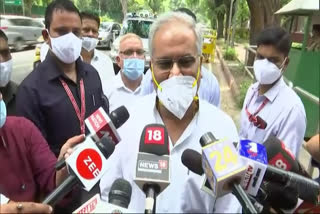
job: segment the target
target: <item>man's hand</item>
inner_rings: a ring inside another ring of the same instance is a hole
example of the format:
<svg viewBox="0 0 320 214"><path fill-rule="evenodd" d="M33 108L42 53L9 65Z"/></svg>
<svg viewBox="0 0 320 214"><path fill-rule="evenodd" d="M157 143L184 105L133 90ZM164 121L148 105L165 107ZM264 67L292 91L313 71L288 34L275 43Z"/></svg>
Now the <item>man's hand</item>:
<svg viewBox="0 0 320 214"><path fill-rule="evenodd" d="M44 204L29 202L14 202L12 201L7 204L0 205L0 213L52 213L52 207L48 205Z"/></svg>
<svg viewBox="0 0 320 214"><path fill-rule="evenodd" d="M58 161L62 159L62 158L66 158L65 159L69 157L73 151L73 147L78 144L84 141L85 137L85 135L77 135L79 136L75 136L67 140L67 141L62 147L59 154ZM68 174L66 167L63 167L62 169L56 172L56 186L60 185L67 176Z"/></svg>

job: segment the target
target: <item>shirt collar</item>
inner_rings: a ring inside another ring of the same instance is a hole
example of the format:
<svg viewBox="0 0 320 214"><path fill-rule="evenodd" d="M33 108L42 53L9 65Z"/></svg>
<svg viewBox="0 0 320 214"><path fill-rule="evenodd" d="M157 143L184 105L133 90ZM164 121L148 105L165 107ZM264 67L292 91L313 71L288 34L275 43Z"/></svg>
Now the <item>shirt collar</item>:
<svg viewBox="0 0 320 214"><path fill-rule="evenodd" d="M45 64L42 66L45 66L47 74L46 77L47 75L48 80L52 80L62 76L66 76L61 72L61 70L56 61L52 52L50 51L49 51L44 62L41 64ZM80 57L76 60L76 69L78 74L80 78L83 77L87 74L88 70L85 65L85 64Z"/></svg>
<svg viewBox="0 0 320 214"><path fill-rule="evenodd" d="M285 83L282 76L277 83L275 85L262 95L263 96L265 97L272 103L275 99L279 93L281 89L285 84ZM257 96L259 96L257 92L258 92L259 88L259 84L260 83L256 82L253 87L253 93L257 93ZM254 96L256 95L251 95Z"/></svg>
<svg viewBox="0 0 320 214"><path fill-rule="evenodd" d="M282 76L279 81L263 95L272 103L275 99L279 93L281 89L284 85L285 84L283 78Z"/></svg>
<svg viewBox="0 0 320 214"><path fill-rule="evenodd" d="M116 89L120 89L122 88L133 93L139 90L141 90L141 86L143 82L144 78L144 74L142 74L142 79L140 85L136 88L137 89L133 92L124 85L121 75L122 70L120 70L118 74L117 74L115 78L114 85Z"/></svg>

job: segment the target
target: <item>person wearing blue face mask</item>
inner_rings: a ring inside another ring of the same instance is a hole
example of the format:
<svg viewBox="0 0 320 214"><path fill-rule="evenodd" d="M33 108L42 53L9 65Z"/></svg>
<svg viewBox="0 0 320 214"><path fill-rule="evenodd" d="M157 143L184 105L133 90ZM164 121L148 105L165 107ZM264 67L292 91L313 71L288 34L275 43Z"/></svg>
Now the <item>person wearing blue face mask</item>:
<svg viewBox="0 0 320 214"><path fill-rule="evenodd" d="M116 76L110 81L112 82L109 86L105 91L105 93L109 100L110 106L110 111L111 111L122 105L128 107L134 102L141 96L141 84L143 80L143 74L145 66L145 52L143 48L143 44L141 39L137 34L129 33L121 37L119 48L119 53L116 59L118 65L121 69L117 76Z"/></svg>

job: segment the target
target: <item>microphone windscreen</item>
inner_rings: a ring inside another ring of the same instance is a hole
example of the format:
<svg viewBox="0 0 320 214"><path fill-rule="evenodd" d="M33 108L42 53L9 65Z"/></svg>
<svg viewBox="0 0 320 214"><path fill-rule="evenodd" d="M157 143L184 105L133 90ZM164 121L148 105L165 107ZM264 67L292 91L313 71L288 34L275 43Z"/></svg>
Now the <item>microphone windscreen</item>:
<svg viewBox="0 0 320 214"><path fill-rule="evenodd" d="M111 139L107 136L103 136L99 142L98 141L97 145L99 149L102 153L106 159L108 159L114 151L115 149L115 145Z"/></svg>
<svg viewBox="0 0 320 214"><path fill-rule="evenodd" d="M129 117L129 113L125 106L121 106L111 112L109 116L116 129L117 129L123 125L128 119Z"/></svg>
<svg viewBox="0 0 320 214"><path fill-rule="evenodd" d="M109 194L109 203L112 204L125 208L128 208L131 198L132 190L132 188L130 184L127 180L123 179L120 178L120 179L115 180L111 187Z"/></svg>
<svg viewBox="0 0 320 214"><path fill-rule="evenodd" d="M298 194L297 190L294 186L288 185L284 185L274 182L263 182L261 186L261 189L265 196L261 197L261 192L259 190L257 198L260 198L258 197L265 198L260 202L262 203L267 202L272 208L290 210L290 209L294 209L298 201Z"/></svg>
<svg viewBox="0 0 320 214"><path fill-rule="evenodd" d="M164 125L158 124L150 124L144 127L141 137L140 142L139 152L141 152L153 154L160 156L165 155L169 155L169 142L168 133Z"/></svg>
<svg viewBox="0 0 320 214"><path fill-rule="evenodd" d="M207 145L216 141L217 141L217 140L211 132L208 132L203 135L201 137L199 141L202 147L206 146Z"/></svg>
<svg viewBox="0 0 320 214"><path fill-rule="evenodd" d="M188 169L197 174L200 175L204 174L204 172L202 166L202 158L201 154L194 150L190 149L186 149L183 153L181 157L181 160L182 162Z"/></svg>

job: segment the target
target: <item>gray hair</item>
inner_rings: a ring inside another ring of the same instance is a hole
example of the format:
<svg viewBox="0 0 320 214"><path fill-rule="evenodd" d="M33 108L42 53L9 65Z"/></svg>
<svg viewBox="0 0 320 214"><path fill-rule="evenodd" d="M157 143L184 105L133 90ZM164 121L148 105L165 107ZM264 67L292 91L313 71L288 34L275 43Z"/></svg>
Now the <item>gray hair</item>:
<svg viewBox="0 0 320 214"><path fill-rule="evenodd" d="M155 35L160 28L166 24L173 21L177 21L184 24L193 30L195 34L196 38L196 46L198 54L201 55L202 51L202 42L203 44L202 34L200 26L196 24L195 20L190 16L185 13L179 12L168 12L159 16L152 25L150 29L149 36L149 48L150 56L154 55L153 54L153 42Z"/></svg>

